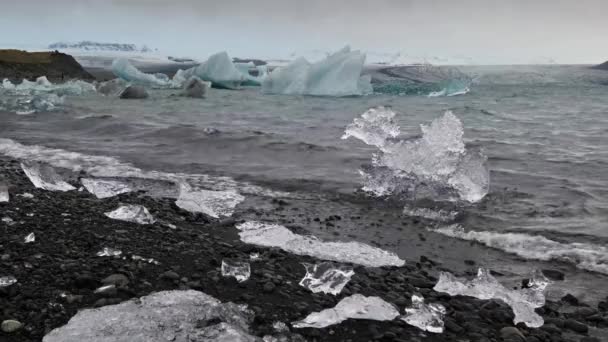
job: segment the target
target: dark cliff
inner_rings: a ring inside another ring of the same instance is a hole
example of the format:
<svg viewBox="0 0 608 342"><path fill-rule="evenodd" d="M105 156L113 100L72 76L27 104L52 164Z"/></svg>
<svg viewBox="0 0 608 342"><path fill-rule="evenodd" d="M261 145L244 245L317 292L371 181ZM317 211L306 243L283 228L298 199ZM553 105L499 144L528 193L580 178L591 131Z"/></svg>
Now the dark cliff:
<svg viewBox="0 0 608 342"><path fill-rule="evenodd" d="M0 80L6 78L12 81L20 82L23 78L31 80L41 76L45 76L51 81L59 81L71 79L78 79L91 80L95 78L82 68L82 67L72 56L57 52L29 52L17 50L0 50Z"/></svg>

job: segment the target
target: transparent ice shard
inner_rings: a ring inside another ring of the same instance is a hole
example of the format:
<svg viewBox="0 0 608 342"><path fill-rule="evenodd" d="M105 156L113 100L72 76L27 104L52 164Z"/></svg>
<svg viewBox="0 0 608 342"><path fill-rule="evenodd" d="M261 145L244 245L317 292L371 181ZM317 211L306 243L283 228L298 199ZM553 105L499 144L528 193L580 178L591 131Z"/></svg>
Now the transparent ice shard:
<svg viewBox="0 0 608 342"><path fill-rule="evenodd" d="M249 334L248 329L254 315L243 305L236 305L232 303L224 303L202 292L189 290L187 291L165 291L117 304L94 309L85 309L80 311L65 325L50 332L43 338L43 342L75 342L88 341L121 342L175 341L177 342L194 341L209 342L213 341L236 342L252 342L260 340Z"/></svg>
<svg viewBox="0 0 608 342"><path fill-rule="evenodd" d="M142 261L151 264L160 265L160 262L152 258L145 258L137 255L133 255L132 254L131 259L137 261Z"/></svg>
<svg viewBox="0 0 608 342"><path fill-rule="evenodd" d="M315 293L321 292L335 295L339 294L355 273L352 267L346 266L336 266L329 262L324 262L319 264L313 264L303 263L306 270L304 278L300 281L299 285L304 287Z"/></svg>
<svg viewBox="0 0 608 342"><path fill-rule="evenodd" d="M378 297L367 297L360 294L356 294L343 299L333 308L309 314L305 319L292 323L293 328L322 328L336 324L338 324L347 319L362 319L382 321L389 321L395 319L399 314L398 310L391 304Z"/></svg>
<svg viewBox="0 0 608 342"><path fill-rule="evenodd" d="M250 260L255 261L260 259L260 257L259 253L251 253L250 256Z"/></svg>
<svg viewBox="0 0 608 342"><path fill-rule="evenodd" d="M114 256L120 256L122 253L123 252L117 249L106 247L105 247L100 251L95 254L99 257Z"/></svg>
<svg viewBox="0 0 608 342"><path fill-rule="evenodd" d="M106 212L105 215L110 218L113 219L142 224L152 224L156 221L149 212L148 209L140 205L124 205L111 212Z"/></svg>
<svg viewBox="0 0 608 342"><path fill-rule="evenodd" d="M34 198L34 195L30 193L25 193L17 195L25 198L30 199Z"/></svg>
<svg viewBox="0 0 608 342"><path fill-rule="evenodd" d="M35 242L36 238L34 233L33 232L29 234L24 238L24 243L30 243Z"/></svg>
<svg viewBox="0 0 608 342"><path fill-rule="evenodd" d="M424 331L435 333L442 333L444 329L444 323L443 319L446 313L445 307L440 304L433 303L429 304L424 304L424 298L420 295L414 294L412 297L412 306L405 309L405 315L400 318L408 324L416 327Z"/></svg>
<svg viewBox="0 0 608 342"><path fill-rule="evenodd" d="M21 166L25 174L36 188L52 191L70 191L76 188L62 180L52 167L48 165L36 162L22 162Z"/></svg>
<svg viewBox="0 0 608 342"><path fill-rule="evenodd" d="M389 140L397 137L400 133L400 128L394 121L396 113L392 109L381 106L379 107L371 108L360 116L362 118L355 118L353 122L346 127L344 135L340 138L345 139L352 137L356 138L367 144L375 146L381 149Z"/></svg>
<svg viewBox="0 0 608 342"><path fill-rule="evenodd" d="M196 213L203 213L212 217L217 218L224 216L228 217L232 215L236 206L246 198L234 190L219 191L205 190L194 190L189 186L183 183L180 186L180 193L176 203L177 206L185 210Z"/></svg>
<svg viewBox="0 0 608 342"><path fill-rule="evenodd" d="M117 96L130 84L121 78L117 78L115 79L99 83L97 86L97 92L103 95L110 96Z"/></svg>
<svg viewBox="0 0 608 342"><path fill-rule="evenodd" d="M83 178L81 181L83 185L87 190L98 198L107 198L132 191L127 184L118 181L97 179L87 178Z"/></svg>
<svg viewBox="0 0 608 342"><path fill-rule="evenodd" d="M247 63L234 63L235 67L242 73L245 79L244 86L260 86L267 75L267 70L266 66L256 66L252 61ZM258 75L256 76L251 75L249 71L253 69L257 71Z"/></svg>
<svg viewBox="0 0 608 342"><path fill-rule="evenodd" d="M405 264L405 261L399 258L396 254L358 242L325 242L320 240L313 236L305 236L294 233L284 226L254 221L248 221L236 226L240 231L239 235L243 242L267 247L277 247L289 252L300 255L309 255L320 259L341 262L345 262L363 265L372 267L391 266L401 266Z"/></svg>
<svg viewBox="0 0 608 342"><path fill-rule="evenodd" d="M224 259L221 265L221 272L222 276L227 277L233 277L239 282L243 282L249 279L251 273L250 264L246 262L237 261Z"/></svg>
<svg viewBox="0 0 608 342"><path fill-rule="evenodd" d="M502 284L492 276L488 270L480 268L476 277L471 280L459 279L447 272L441 272L439 279L434 288L435 291L448 293L453 296L458 295L468 296L486 300L491 299L500 299L511 307L515 315L514 324L522 322L529 327L541 327L544 323L543 318L534 311L535 308L542 307L545 303L544 291L550 282L539 272L535 272L532 277L529 283L529 287L515 290L505 288Z"/></svg>
<svg viewBox="0 0 608 342"><path fill-rule="evenodd" d="M7 185L3 183L0 183L0 203L4 203L9 202L9 194Z"/></svg>
<svg viewBox="0 0 608 342"><path fill-rule="evenodd" d="M2 287L6 287L16 283L17 281L17 279L13 276L0 276L0 288Z"/></svg>

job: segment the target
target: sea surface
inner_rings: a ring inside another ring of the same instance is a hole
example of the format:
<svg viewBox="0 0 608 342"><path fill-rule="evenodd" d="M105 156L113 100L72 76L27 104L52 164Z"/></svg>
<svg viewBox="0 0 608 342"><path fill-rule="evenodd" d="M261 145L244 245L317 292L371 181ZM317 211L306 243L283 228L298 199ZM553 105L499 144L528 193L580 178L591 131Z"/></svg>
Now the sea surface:
<svg viewBox="0 0 608 342"><path fill-rule="evenodd" d="M300 96L264 95L256 87L235 91L212 89L204 100L179 97L176 90L152 90L150 100L125 100L93 94L66 97L62 110L26 115L0 111L0 153L14 157L44 160L63 167L114 171L117 177L137 169L158 174L178 174L230 186L226 176L238 183L257 185L268 190L320 196L353 193L361 187L360 169L369 164L376 149L353 139L341 140L345 127L372 106L390 106L397 114L396 119L404 138L420 136L420 124L428 124L449 109L464 123L466 145L482 148L487 157L491 183L489 194L479 203L458 204L450 208L459 212L458 227L487 234L482 238L469 238L525 259L542 259L548 253L533 238L544 237L566 251L554 258L595 274L597 283L605 282L608 269L608 73L584 66L510 66L506 67L461 67L461 71L474 77L470 93L459 96L430 98L424 95L373 95L362 97L335 98ZM386 199L365 197L371 206ZM426 201L424 207L433 209L433 203Z"/></svg>

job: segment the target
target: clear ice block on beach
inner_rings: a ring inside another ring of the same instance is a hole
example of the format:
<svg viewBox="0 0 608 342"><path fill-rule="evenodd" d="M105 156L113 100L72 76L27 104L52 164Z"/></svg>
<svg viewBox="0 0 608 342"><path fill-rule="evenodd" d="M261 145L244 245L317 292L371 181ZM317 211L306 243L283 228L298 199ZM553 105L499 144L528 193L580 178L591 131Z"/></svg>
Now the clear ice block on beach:
<svg viewBox="0 0 608 342"><path fill-rule="evenodd" d="M227 277L233 277L239 282L243 282L249 279L251 273L250 264L246 262L237 261L224 259L221 265L221 272L222 276Z"/></svg>
<svg viewBox="0 0 608 342"><path fill-rule="evenodd" d="M17 279L13 276L0 276L0 288L2 287L6 287L16 283L17 281Z"/></svg>
<svg viewBox="0 0 608 342"><path fill-rule="evenodd" d="M21 168L32 183L37 188L52 191L70 191L76 189L74 187L63 180L60 177L51 166L37 162L24 162L21 163Z"/></svg>
<svg viewBox="0 0 608 342"><path fill-rule="evenodd" d="M95 254L99 257L114 256L119 256L123 253L120 250L108 247L105 247L100 251Z"/></svg>
<svg viewBox="0 0 608 342"><path fill-rule="evenodd" d="M232 215L236 206L246 198L241 195L235 190L216 191L210 190L194 190L189 186L182 183L180 186L180 191L178 199L175 203L179 207L190 212L198 213L202 213L215 218L224 217L228 217Z"/></svg>
<svg viewBox="0 0 608 342"><path fill-rule="evenodd" d="M348 319L361 319L383 321L389 321L394 319L399 316L398 310L391 304L378 297L367 297L360 294L356 294L343 299L333 308L323 310L319 312L310 313L305 319L292 323L293 328L322 328L343 322Z"/></svg>
<svg viewBox="0 0 608 342"><path fill-rule="evenodd" d="M82 178L81 182L86 189L95 196L100 199L112 197L120 194L130 192L132 191L129 186L121 182L112 180L107 180L87 178Z"/></svg>
<svg viewBox="0 0 608 342"><path fill-rule="evenodd" d="M149 212L148 209L140 205L124 205L111 212L106 212L105 215L110 218L113 219L142 224L152 224L156 221Z"/></svg>
<svg viewBox="0 0 608 342"><path fill-rule="evenodd" d="M303 264L306 270L304 278L300 281L299 285L304 287L315 293L321 292L335 295L339 294L355 273L352 267L346 266L336 266L332 263L328 262L324 262L319 264L311 264L305 263Z"/></svg>
<svg viewBox="0 0 608 342"><path fill-rule="evenodd" d="M416 327L424 331L435 333L442 333L444 329L444 323L443 319L446 313L445 307L440 304L432 303L427 305L424 301L424 299L421 295L415 294L412 297L412 306L405 309L405 314L400 318L408 324Z"/></svg>
<svg viewBox="0 0 608 342"><path fill-rule="evenodd" d="M34 233L33 232L29 234L24 238L24 243L30 243L35 242L36 238Z"/></svg>

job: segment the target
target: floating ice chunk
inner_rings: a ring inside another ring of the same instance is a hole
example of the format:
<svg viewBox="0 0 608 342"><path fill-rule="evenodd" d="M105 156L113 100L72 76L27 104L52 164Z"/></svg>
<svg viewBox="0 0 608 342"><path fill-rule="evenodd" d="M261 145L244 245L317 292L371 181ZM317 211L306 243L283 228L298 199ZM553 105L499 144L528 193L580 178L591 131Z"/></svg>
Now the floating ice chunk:
<svg viewBox="0 0 608 342"><path fill-rule="evenodd" d="M459 225L451 225L449 226L431 230L432 231L452 237L470 241L476 241L490 247L502 250L529 259L544 260L542 261L555 260L575 264L578 268L600 273L608 274L608 247L603 245L577 242L567 243L563 243L548 239L539 235L531 235L520 233L501 233L486 231L465 231L463 227Z"/></svg>
<svg viewBox="0 0 608 342"><path fill-rule="evenodd" d="M235 67L242 73L245 79L243 85L248 86L260 86L267 75L267 70L266 66L257 66L257 68L253 62L246 63L234 63ZM259 75L255 76L251 75L250 72L251 69L255 69Z"/></svg>
<svg viewBox="0 0 608 342"><path fill-rule="evenodd" d="M0 276L0 288L2 287L6 287L16 283L17 281L17 279L13 276Z"/></svg>
<svg viewBox="0 0 608 342"><path fill-rule="evenodd" d="M24 238L24 243L30 243L35 242L35 235L33 232L29 234Z"/></svg>
<svg viewBox="0 0 608 342"><path fill-rule="evenodd" d="M425 304L423 296L414 294L412 297L412 306L405 309L406 314L400 318L408 324L416 327L424 331L435 333L442 333L444 329L444 324L443 319L446 313L445 307L440 304L433 303L431 304Z"/></svg>
<svg viewBox="0 0 608 342"><path fill-rule="evenodd" d="M370 75L361 76L366 55L358 51L351 51L348 46L313 65L303 58L298 58L287 66L273 71L262 81L262 92L272 94L306 95L325 96L358 96L373 93Z"/></svg>
<svg viewBox="0 0 608 342"><path fill-rule="evenodd" d="M43 342L79 342L83 341L124 342L173 341L181 342L190 341L208 341L253 342L259 340L248 333L248 327L254 315L244 306L231 303L224 303L202 292L189 290L187 291L167 291L155 293L141 298L99 308L81 310L65 325L50 332L43 338Z"/></svg>
<svg viewBox="0 0 608 342"><path fill-rule="evenodd" d="M89 192L93 194L98 198L107 198L132 191L129 186L119 181L84 178L81 181L83 185Z"/></svg>
<svg viewBox="0 0 608 342"><path fill-rule="evenodd" d="M212 83L203 81L196 76L192 76L186 81L184 83L182 91L182 95L185 96L195 98L204 98L208 90L212 85Z"/></svg>
<svg viewBox="0 0 608 342"><path fill-rule="evenodd" d="M251 253L250 256L250 260L255 261L260 259L260 257L259 253Z"/></svg>
<svg viewBox="0 0 608 342"><path fill-rule="evenodd" d="M199 212L217 218L221 216L231 216L233 213L236 206L246 198L234 190L219 191L205 190L200 190L194 191L187 185L183 183L180 186L180 193L176 203L177 206L185 210L196 213Z"/></svg>
<svg viewBox="0 0 608 342"><path fill-rule="evenodd" d="M148 209L140 205L126 205L120 207L113 211L105 213L106 216L112 219L120 220L130 222L141 224L152 224L156 221L149 212Z"/></svg>
<svg viewBox="0 0 608 342"><path fill-rule="evenodd" d="M212 82L212 86L221 88L232 89L238 89L246 79L246 78L236 67L227 53L228 52L221 52L211 56L208 60L197 66L180 73L180 77L187 79L192 76L197 76L202 80Z"/></svg>
<svg viewBox="0 0 608 342"><path fill-rule="evenodd" d="M394 121L395 113L392 109L381 106L380 107L370 108L369 110L362 114L361 118L355 118L352 124L348 125L343 136L340 138L345 139L353 137L358 139L369 145L372 145L382 149L389 139L397 137L400 133L400 128Z"/></svg>
<svg viewBox="0 0 608 342"><path fill-rule="evenodd" d="M4 203L9 202L9 194L7 185L3 183L0 183L0 203Z"/></svg>
<svg viewBox="0 0 608 342"><path fill-rule="evenodd" d="M122 251L115 249L107 247L105 247L100 251L95 254L99 257L114 256L120 256L122 253Z"/></svg>
<svg viewBox="0 0 608 342"><path fill-rule="evenodd" d="M233 277L239 282L243 282L249 279L251 271L249 263L231 260L222 259L221 270L222 276L227 277Z"/></svg>
<svg viewBox="0 0 608 342"><path fill-rule="evenodd" d="M306 270L306 274L299 284L299 285L304 287L315 293L321 292L335 295L339 294L355 273L351 267L345 266L335 267L332 263L326 262L318 264L311 264L305 263L303 264Z"/></svg>
<svg viewBox="0 0 608 342"><path fill-rule="evenodd" d="M268 247L277 247L289 252L299 255L308 255L321 259L342 262L347 262L371 267L392 266L401 266L405 264L405 261L399 258L396 254L358 242L327 242L321 241L313 236L304 236L296 234L292 232L284 226L253 221L249 221L238 225L235 227L240 230L239 236L243 242Z"/></svg>
<svg viewBox="0 0 608 342"><path fill-rule="evenodd" d="M378 297L367 297L360 294L356 294L343 299L333 308L309 314L305 319L292 323L293 328L322 328L340 323L345 320L350 318L355 319L362 319L382 321L389 321L395 319L399 314L398 310L391 304Z"/></svg>
<svg viewBox="0 0 608 342"><path fill-rule="evenodd" d="M180 87L182 84L175 84L169 80L167 76L163 74L150 74L142 72L131 64L127 58L118 58L113 61L112 66L112 72L118 77L131 83L146 86L157 87L161 88Z"/></svg>
<svg viewBox="0 0 608 342"><path fill-rule="evenodd" d="M544 323L544 319L534 311L535 308L542 307L545 303L544 291L550 282L539 272L535 272L527 288L515 290L507 289L494 278L488 270L480 268L476 278L469 280L458 279L448 272L441 272L439 279L434 288L435 291L448 293L453 296L458 295L468 296L486 300L494 298L501 300L507 304L512 308L515 315L514 324L522 322L529 327L541 327Z"/></svg>
<svg viewBox="0 0 608 342"><path fill-rule="evenodd" d="M53 168L45 164L34 162L22 162L21 166L25 174L36 188L52 191L70 191L76 188L64 181L63 181Z"/></svg>

